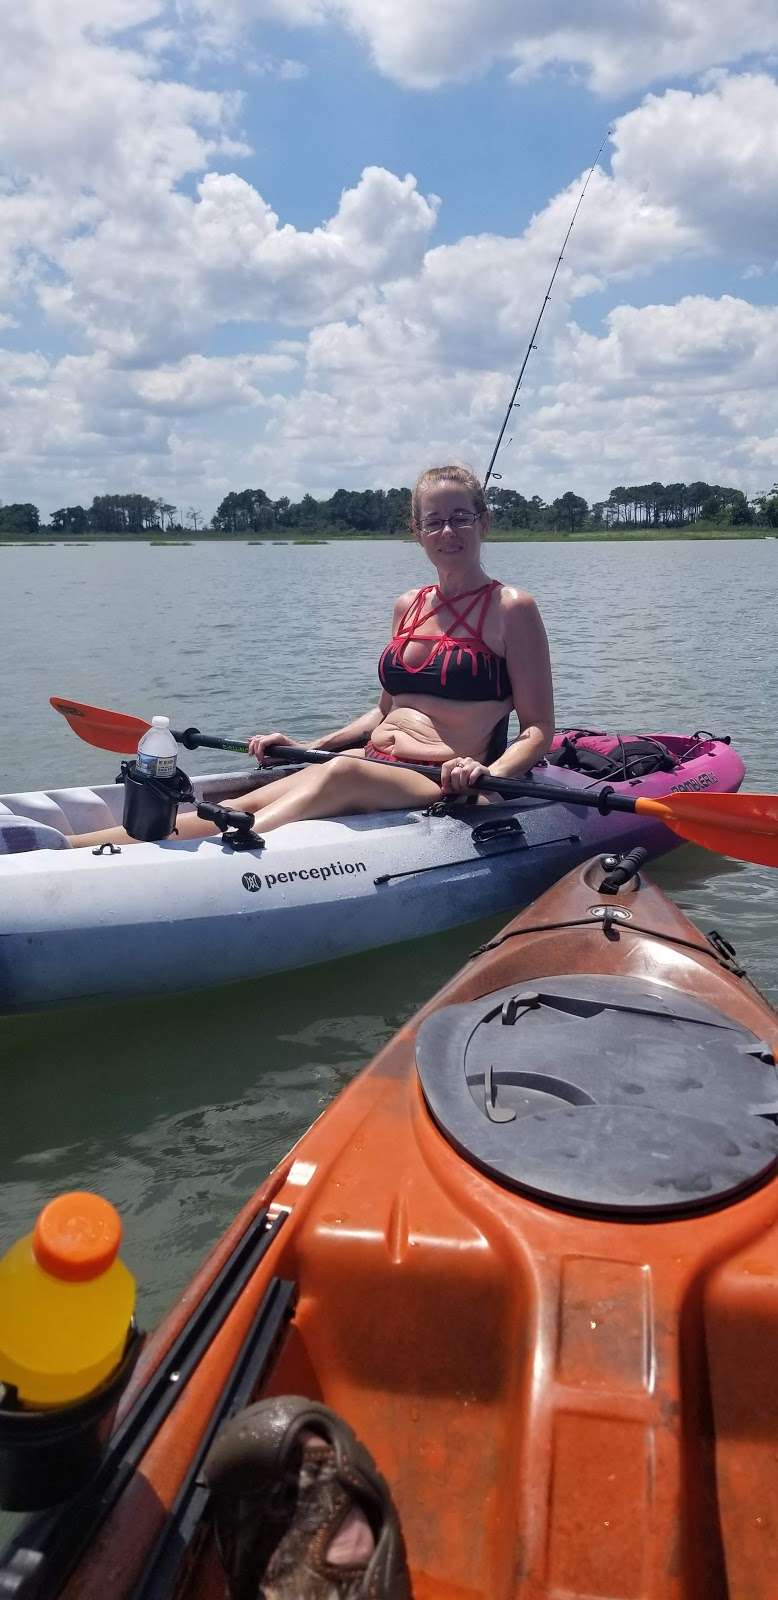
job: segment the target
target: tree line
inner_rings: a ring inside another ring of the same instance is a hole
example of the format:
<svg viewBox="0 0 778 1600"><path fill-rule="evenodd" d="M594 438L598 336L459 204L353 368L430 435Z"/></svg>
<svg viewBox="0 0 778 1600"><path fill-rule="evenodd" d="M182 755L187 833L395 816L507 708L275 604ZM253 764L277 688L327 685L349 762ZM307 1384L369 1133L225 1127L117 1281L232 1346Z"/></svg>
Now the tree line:
<svg viewBox="0 0 778 1600"><path fill-rule="evenodd" d="M411 492L405 487L385 490L339 490L321 501L306 493L299 502L283 497L274 500L262 489L235 490L224 497L209 523L196 507L182 508L138 493L97 495L88 509L80 505L55 509L46 525L32 502L0 506L0 537L52 534L134 536L160 534L180 536L190 532L230 537L287 535L405 536L409 528ZM571 490L547 503L537 494L527 498L518 491L492 485L486 493L495 529L570 534L609 530L678 529L697 524L738 528L753 526L778 527L778 483L749 499L739 488L705 483L654 483L614 487L607 498L591 504Z"/></svg>

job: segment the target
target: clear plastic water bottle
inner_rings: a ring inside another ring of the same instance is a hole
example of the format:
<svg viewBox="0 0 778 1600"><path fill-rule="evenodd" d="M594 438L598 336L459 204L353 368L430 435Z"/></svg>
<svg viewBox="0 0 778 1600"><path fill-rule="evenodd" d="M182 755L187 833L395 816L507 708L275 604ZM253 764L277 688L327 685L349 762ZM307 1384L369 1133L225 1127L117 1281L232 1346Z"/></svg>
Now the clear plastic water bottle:
<svg viewBox="0 0 778 1600"><path fill-rule="evenodd" d="M154 715L150 729L141 738L138 748L136 763L138 771L148 776L159 778L172 778L176 772L177 756L177 745L170 730L170 725L168 716Z"/></svg>
<svg viewBox="0 0 778 1600"><path fill-rule="evenodd" d="M39 1214L33 1232L19 1239L0 1260L0 1382L14 1387L23 1406L38 1408L54 1407L77 1401L98 1388L121 1364L134 1311L135 1282L118 1255L122 1229L117 1210L103 1197L83 1190L57 1196Z"/></svg>

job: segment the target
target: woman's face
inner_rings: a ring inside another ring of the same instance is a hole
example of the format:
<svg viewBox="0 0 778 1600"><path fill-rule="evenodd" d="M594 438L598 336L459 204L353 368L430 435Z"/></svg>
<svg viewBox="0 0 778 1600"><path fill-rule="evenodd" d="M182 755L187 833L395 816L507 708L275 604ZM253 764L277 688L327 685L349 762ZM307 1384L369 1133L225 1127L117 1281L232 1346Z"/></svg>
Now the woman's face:
<svg viewBox="0 0 778 1600"><path fill-rule="evenodd" d="M481 542L487 528L487 517L478 515L471 492L461 485L445 480L423 490L420 496L418 520L415 526L416 536L425 552L434 563L443 560L479 558Z"/></svg>

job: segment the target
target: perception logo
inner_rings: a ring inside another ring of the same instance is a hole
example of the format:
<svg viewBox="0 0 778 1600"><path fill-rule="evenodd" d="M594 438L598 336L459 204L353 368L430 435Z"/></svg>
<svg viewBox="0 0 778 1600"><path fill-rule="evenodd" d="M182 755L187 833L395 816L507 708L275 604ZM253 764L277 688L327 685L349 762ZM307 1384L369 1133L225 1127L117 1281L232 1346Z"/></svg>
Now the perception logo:
<svg viewBox="0 0 778 1600"><path fill-rule="evenodd" d="M301 882L324 883L334 876L349 876L366 872L368 867L363 861L352 862L330 861L329 863L293 870L281 871L274 873L259 874L255 872L248 872L242 875L242 883L245 889L252 893L260 890L263 885L269 889Z"/></svg>

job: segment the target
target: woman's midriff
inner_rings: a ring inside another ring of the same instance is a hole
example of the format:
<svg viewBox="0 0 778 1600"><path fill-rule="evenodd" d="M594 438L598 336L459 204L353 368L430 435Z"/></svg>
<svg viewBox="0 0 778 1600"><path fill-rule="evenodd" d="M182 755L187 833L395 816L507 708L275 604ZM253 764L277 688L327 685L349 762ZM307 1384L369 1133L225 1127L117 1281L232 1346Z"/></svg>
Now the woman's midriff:
<svg viewBox="0 0 778 1600"><path fill-rule="evenodd" d="M417 706L395 702L387 716L371 734L371 742L377 751L391 753L396 760L417 761L438 764L457 755L469 755L479 759L485 754L493 728L512 707L509 700L497 706L492 702L483 705L463 702L440 702L430 697L427 702L431 711L423 711Z"/></svg>

